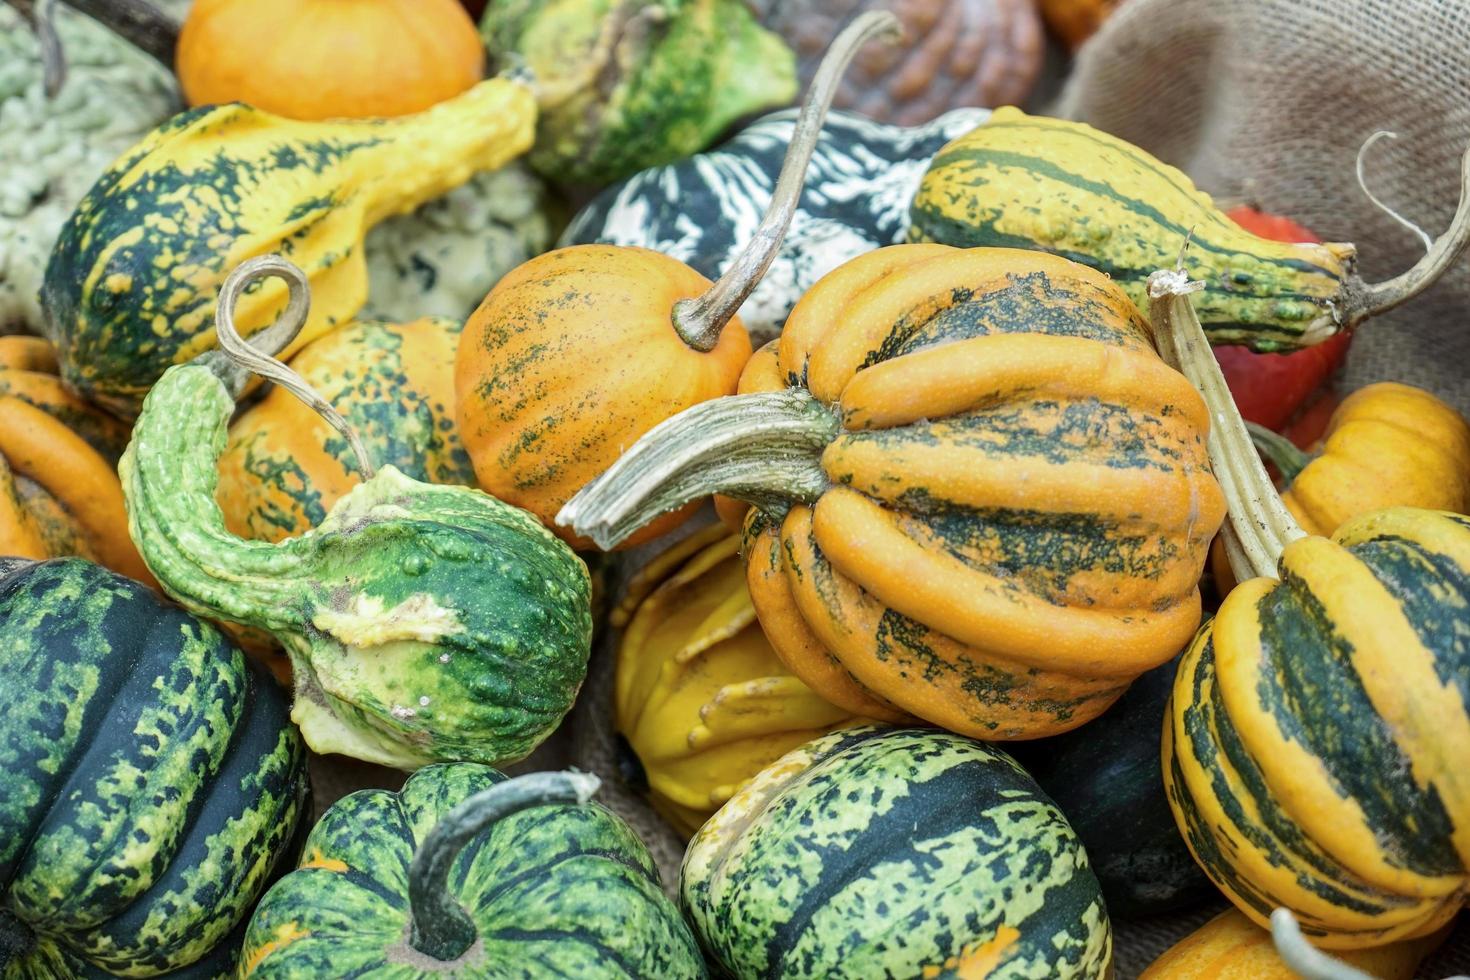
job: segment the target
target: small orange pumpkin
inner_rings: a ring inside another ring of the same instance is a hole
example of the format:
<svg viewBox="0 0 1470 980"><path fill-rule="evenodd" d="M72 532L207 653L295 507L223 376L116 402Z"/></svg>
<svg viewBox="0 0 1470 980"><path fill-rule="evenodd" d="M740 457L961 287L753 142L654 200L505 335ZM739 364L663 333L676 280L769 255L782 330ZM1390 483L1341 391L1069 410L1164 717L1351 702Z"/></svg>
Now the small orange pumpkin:
<svg viewBox="0 0 1470 980"><path fill-rule="evenodd" d="M1075 51L1096 32L1112 12L1118 7L1122 0L1040 0L1040 10L1048 28L1071 50Z"/></svg>
<svg viewBox="0 0 1470 980"><path fill-rule="evenodd" d="M483 78L485 51L476 26L458 0L196 0L185 20L178 42L176 68L187 102L195 106L239 101L287 118L309 120L398 116L418 112L468 89Z"/></svg>
<svg viewBox="0 0 1470 980"><path fill-rule="evenodd" d="M554 524L555 516L575 492L610 466L624 449L662 421L698 403L733 393L752 346L736 312L773 259L799 198L804 174L841 73L858 48L874 34L896 32L897 20L886 12L860 16L835 40L807 98L767 213L746 248L715 285L677 259L635 246L582 245L556 250L526 262L500 280L466 324L456 359L455 386L459 427L482 489L531 512L579 548L591 545ZM662 534L692 514L693 505L658 519L622 544L629 546Z"/></svg>

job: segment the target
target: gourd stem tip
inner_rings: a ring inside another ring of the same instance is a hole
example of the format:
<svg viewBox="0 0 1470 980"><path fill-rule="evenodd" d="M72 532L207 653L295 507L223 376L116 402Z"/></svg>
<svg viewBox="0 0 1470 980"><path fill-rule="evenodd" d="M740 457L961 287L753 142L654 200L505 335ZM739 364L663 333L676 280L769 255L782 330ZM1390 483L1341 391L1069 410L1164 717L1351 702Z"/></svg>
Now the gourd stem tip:
<svg viewBox="0 0 1470 980"><path fill-rule="evenodd" d="M215 318L216 333L221 349L233 364L280 386L302 401L344 437L352 451L363 480L370 480L376 469L358 434L340 413L295 371L274 356L290 345L305 325L310 311L310 283L302 270L280 255L268 254L245 260L231 272L220 289ZM248 341L241 336L235 324L234 312L241 294L254 283L274 275L287 283L288 295L286 307L270 325L255 333Z"/></svg>
<svg viewBox="0 0 1470 980"><path fill-rule="evenodd" d="M902 25L890 11L867 11L856 18L834 39L812 80L800 112L770 202L754 235L715 283L699 297L677 301L672 312L673 328L690 348L707 353L717 346L724 329L757 285L775 257L799 203L807 171L827 113L845 69L860 48L874 37L895 40L902 36Z"/></svg>
<svg viewBox="0 0 1470 980"><path fill-rule="evenodd" d="M1270 916L1271 933L1276 950L1282 961L1303 980L1372 980L1372 976L1317 949L1306 940L1294 915L1287 908L1277 908Z"/></svg>
<svg viewBox="0 0 1470 980"><path fill-rule="evenodd" d="M1285 484L1290 485L1310 461L1310 457L1286 437L1260 424L1247 420L1245 425L1258 452L1274 465L1280 473Z"/></svg>

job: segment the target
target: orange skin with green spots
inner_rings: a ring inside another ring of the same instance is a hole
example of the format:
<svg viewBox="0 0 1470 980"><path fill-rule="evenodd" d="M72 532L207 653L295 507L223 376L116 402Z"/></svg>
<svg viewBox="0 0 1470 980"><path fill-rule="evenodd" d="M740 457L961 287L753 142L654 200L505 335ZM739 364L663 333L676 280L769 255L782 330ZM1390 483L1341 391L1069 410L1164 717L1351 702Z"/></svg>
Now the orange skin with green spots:
<svg viewBox="0 0 1470 980"><path fill-rule="evenodd" d="M735 392L741 371L751 353L749 336L737 317L726 324L711 352L695 351L676 332L671 318L676 301L705 293L711 281L673 258L639 247L584 245L555 250L524 263L501 280L467 322L456 359L455 382L459 428L482 490L531 512L577 548L592 546L554 523L555 515L575 492L609 467L627 447L658 423L698 403ZM658 536L686 519L697 503L655 520L623 544L625 548Z"/></svg>

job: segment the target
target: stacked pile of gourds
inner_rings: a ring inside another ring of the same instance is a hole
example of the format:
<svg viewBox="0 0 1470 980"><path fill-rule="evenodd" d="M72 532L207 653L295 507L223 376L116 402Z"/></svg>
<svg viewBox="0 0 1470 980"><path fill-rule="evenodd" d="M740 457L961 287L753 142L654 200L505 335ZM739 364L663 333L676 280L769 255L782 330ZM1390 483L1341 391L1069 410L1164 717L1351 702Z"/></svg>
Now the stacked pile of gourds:
<svg viewBox="0 0 1470 980"><path fill-rule="evenodd" d="M1470 424L1427 392L1391 383L1356 391L1333 411L1312 457L1278 434L1314 384L1260 385L1269 372L1320 381L1359 322L1425 289L1470 242L1470 175L1455 223L1408 273L1376 286L1354 275L1354 250L1253 212L1223 213L1182 174L1123 142L1075 123L964 103L1020 100L1039 64L1039 12L1022 0L964 0L927 34L890 46L898 18L849 2L490 0L479 25L453 0L337 4L196 0L174 45L163 16L112 22L173 57L188 109L163 121L105 170L49 238L37 337L0 337L0 650L10 706L0 726L0 973L7 977L176 976L1105 977L1112 967L1112 916L1155 914L1222 892L1237 906L1155 964L1155 978L1285 969L1262 930L1275 912L1287 958L1315 956L1292 929L1368 970L1410 973L1470 895L1470 457ZM557 730L583 687L595 630L608 630L623 776L688 844L674 901L634 827L592 800L599 779L579 772L502 776ZM403 790L352 793L311 825L307 750L411 771ZM598 623L587 556L654 543ZM551 251L547 185L596 190ZM734 120L791 100L809 82L802 110L773 112L702 153ZM1209 343L1248 345L1256 354L1212 356ZM1251 440L1282 476L1280 497Z"/></svg>

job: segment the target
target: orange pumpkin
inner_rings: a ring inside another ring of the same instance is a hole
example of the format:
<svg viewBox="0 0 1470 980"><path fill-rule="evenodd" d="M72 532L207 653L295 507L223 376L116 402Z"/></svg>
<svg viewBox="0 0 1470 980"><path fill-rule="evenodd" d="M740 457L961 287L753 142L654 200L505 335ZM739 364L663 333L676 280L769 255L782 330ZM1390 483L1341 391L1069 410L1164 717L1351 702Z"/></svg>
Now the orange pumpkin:
<svg viewBox="0 0 1470 980"><path fill-rule="evenodd" d="M243 102L278 115L301 120L398 116L418 112L468 89L483 78L485 52L477 27L457 0L195 0L177 41L176 70L189 105Z"/></svg>
<svg viewBox="0 0 1470 980"><path fill-rule="evenodd" d="M467 322L457 355L455 378L458 424L482 489L531 512L578 547L591 544L556 527L554 517L573 494L615 461L621 452L660 422L694 405L735 391L740 372L752 352L748 334L735 313L770 263L790 221L821 124L843 68L868 37L897 30L892 14L870 13L858 18L834 43L804 106L769 208L750 243L715 285L681 262L650 250L628 246L584 245L565 248L534 258L503 277ZM623 543L629 546L659 535L689 516L690 506L657 520Z"/></svg>
<svg viewBox="0 0 1470 980"><path fill-rule="evenodd" d="M39 559L79 555L152 585L154 581L130 540L116 462L128 439L128 427L69 392L56 375L56 359L49 343L32 337L0 337L0 555Z"/></svg>
<svg viewBox="0 0 1470 980"><path fill-rule="evenodd" d="M1040 10L1048 28L1070 49L1074 51L1093 35L1123 0L1040 0Z"/></svg>
<svg viewBox="0 0 1470 980"><path fill-rule="evenodd" d="M1224 517L1224 503L1206 460L1207 411L1195 390L1155 354L1147 321L1107 276L1067 260L1033 251L902 244L862 255L822 278L796 306L775 349L752 359L742 394L698 405L651 433L568 505L559 518L608 547L654 516L711 491L724 491L756 505L746 520L748 585L763 628L790 670L824 698L856 714L888 721L910 715L964 734L995 739L1040 737L1074 728L1104 711L1139 673L1170 659L1192 635L1201 617L1198 582L1208 543Z"/></svg>

